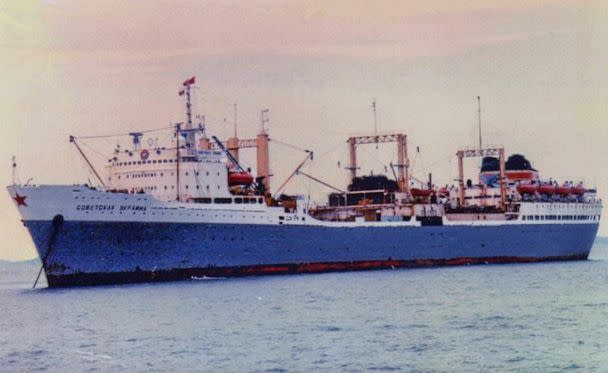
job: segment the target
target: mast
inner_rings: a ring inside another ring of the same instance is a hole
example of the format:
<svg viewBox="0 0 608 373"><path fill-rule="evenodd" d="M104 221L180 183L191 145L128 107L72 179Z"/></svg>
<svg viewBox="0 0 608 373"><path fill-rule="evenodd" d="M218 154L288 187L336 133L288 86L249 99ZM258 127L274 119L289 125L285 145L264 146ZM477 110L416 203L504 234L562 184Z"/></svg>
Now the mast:
<svg viewBox="0 0 608 373"><path fill-rule="evenodd" d="M270 179L269 154L269 137L264 124L269 121L268 116L269 109L263 109L260 113L260 127L259 132L256 137L256 147L257 175L264 187L265 193L270 193Z"/></svg>
<svg viewBox="0 0 608 373"><path fill-rule="evenodd" d="M374 136L377 136L377 120L376 105L376 101L374 97L372 104L373 113L374 121Z"/></svg>
<svg viewBox="0 0 608 373"><path fill-rule="evenodd" d="M17 168L16 157L13 155L11 159L12 169L12 185L16 185L16 174Z"/></svg>
<svg viewBox="0 0 608 373"><path fill-rule="evenodd" d="M236 102L233 106L234 112L233 125L233 129L234 133L233 137L229 138L227 142L227 148L231 155L236 161L237 165L239 160L239 140L237 136L237 105Z"/></svg>
<svg viewBox="0 0 608 373"><path fill-rule="evenodd" d="M233 104L234 108L234 138L238 138L237 135L237 104L235 103Z"/></svg>
<svg viewBox="0 0 608 373"><path fill-rule="evenodd" d="M480 96L477 96L478 104L478 121L479 139L479 148L481 151L482 147L482 141L481 122L481 113Z"/></svg>
<svg viewBox="0 0 608 373"><path fill-rule="evenodd" d="M374 97L372 104L373 113L374 121L374 137L378 138L377 137L377 119L376 104L376 100ZM378 149L378 143L376 143L376 149Z"/></svg>
<svg viewBox="0 0 608 373"><path fill-rule="evenodd" d="M195 82L195 78L194 76L189 79L183 82L183 87L186 87L180 91L178 95L186 95L186 111L187 121L185 125L185 130L187 131L186 140L186 147L190 152L194 151L194 134L192 124L192 114L191 93L191 89Z"/></svg>
<svg viewBox="0 0 608 373"><path fill-rule="evenodd" d="M187 104L186 102L187 114L187 118L186 129L188 129L188 130L192 128L192 121L191 116L192 118L191 105L191 98L190 85L187 85L186 88Z"/></svg>
<svg viewBox="0 0 608 373"><path fill-rule="evenodd" d="M181 96L185 94L186 96L186 113L187 121L185 127L186 137L185 135L186 148L189 155L193 155L195 151L195 137L192 122L191 88L195 83L195 75L189 79L185 80L182 84L184 88L180 90L178 94ZM176 194L176 200L181 201L180 192L180 147L181 123L177 123L176 127L176 185L177 189Z"/></svg>
<svg viewBox="0 0 608 373"><path fill-rule="evenodd" d="M176 195L176 201L180 201L180 143L179 139L181 135L181 130L180 132L181 124L177 122L176 127L176 137L177 141L176 146L176 184L177 188Z"/></svg>

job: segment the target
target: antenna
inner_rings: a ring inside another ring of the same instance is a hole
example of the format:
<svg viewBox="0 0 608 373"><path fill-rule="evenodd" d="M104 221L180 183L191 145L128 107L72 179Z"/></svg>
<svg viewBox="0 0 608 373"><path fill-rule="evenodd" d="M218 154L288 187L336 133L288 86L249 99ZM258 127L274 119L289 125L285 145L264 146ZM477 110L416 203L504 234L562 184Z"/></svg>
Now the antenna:
<svg viewBox="0 0 608 373"><path fill-rule="evenodd" d="M480 96L477 96L478 104L478 119L479 137L479 148L481 151L482 147L482 139L481 120L481 111Z"/></svg>

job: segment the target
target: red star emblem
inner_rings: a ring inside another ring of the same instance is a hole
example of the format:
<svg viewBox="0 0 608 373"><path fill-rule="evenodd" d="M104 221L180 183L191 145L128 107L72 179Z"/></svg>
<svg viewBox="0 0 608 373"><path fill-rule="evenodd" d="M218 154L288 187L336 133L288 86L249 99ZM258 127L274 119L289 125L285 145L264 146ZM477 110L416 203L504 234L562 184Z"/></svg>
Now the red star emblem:
<svg viewBox="0 0 608 373"><path fill-rule="evenodd" d="M18 207L21 206L28 206L25 202L26 196L20 196L17 192L14 198L13 196L13 198L16 202Z"/></svg>

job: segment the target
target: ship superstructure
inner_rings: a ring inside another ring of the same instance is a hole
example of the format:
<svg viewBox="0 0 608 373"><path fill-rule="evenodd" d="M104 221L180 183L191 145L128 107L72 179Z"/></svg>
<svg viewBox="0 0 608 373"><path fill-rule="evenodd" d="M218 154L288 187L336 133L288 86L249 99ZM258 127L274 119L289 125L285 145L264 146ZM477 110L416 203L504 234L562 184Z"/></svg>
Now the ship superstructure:
<svg viewBox="0 0 608 373"><path fill-rule="evenodd" d="M8 189L37 248L50 286L64 286L189 279L193 277L297 273L423 266L586 259L597 232L602 206L593 189L586 188L580 183L560 183L542 178L523 155L506 156L502 146L482 146L458 149L457 153L459 173L456 186L435 187L431 181L415 183L410 174L406 134L376 134L348 138L350 183L346 189L338 188L302 171L302 167L314 154L308 150L304 160L276 190L271 190L269 159L270 138L265 128L268 110L262 111L259 132L255 139L241 140L234 136L225 141L207 135L204 126L193 126L190 98L192 78L184 82L181 94L186 97L187 121L170 129L175 141L168 146L146 141L144 132L131 132L132 145L126 149L117 147L109 158L103 176L86 160L98 180L98 186L76 185L10 185ZM357 146L396 143L397 157L392 178L382 175L357 175ZM295 175L303 175L333 190L325 203L312 204L306 197L280 194L284 187ZM482 163L478 184L465 179L463 162L466 157L481 157ZM239 165L239 149L249 147L256 149L256 175ZM76 137L70 138L84 157Z"/></svg>

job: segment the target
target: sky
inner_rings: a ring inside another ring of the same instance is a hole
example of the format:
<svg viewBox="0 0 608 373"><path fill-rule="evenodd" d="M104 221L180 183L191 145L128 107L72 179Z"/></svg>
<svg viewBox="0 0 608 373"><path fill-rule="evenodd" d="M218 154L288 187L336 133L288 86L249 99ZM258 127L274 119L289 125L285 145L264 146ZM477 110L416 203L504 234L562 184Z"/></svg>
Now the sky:
<svg viewBox="0 0 608 373"><path fill-rule="evenodd" d="M205 115L208 131L226 139L233 131L233 104L238 104L238 133L242 139L256 136L261 108L270 109L268 128L271 138L315 151L315 158L304 170L336 186L346 186L347 136L373 133L372 100L376 100L379 133L407 133L414 177L423 178L431 171L436 184L452 184L456 174L456 149L477 143L477 95L481 96L484 143L504 145L508 154L524 153L543 177L584 182L598 188L600 197L608 197L608 125L608 74L604 71L608 63L608 7L600 1L497 0L443 1L137 1L26 1L0 1L0 181L11 184L10 156L17 157L19 178L37 183L82 183L92 178L68 140L68 135L101 135L164 127L184 120L184 102L176 95L181 82L191 76L197 77L193 111ZM37 256L9 195L0 193L0 259L19 260ZM271 148L272 185L276 188L303 158L304 153L274 142ZM395 146L360 147L361 173L385 173L384 167L396 158ZM114 144L129 145L125 138L84 142L86 151L101 170ZM299 177L287 187L287 192L308 194L321 201L329 190ZM254 152L243 150L243 163L255 167ZM478 163L467 162L467 175L474 179ZM599 234L608 235L605 212ZM161 133L151 135L152 139L170 139Z"/></svg>

